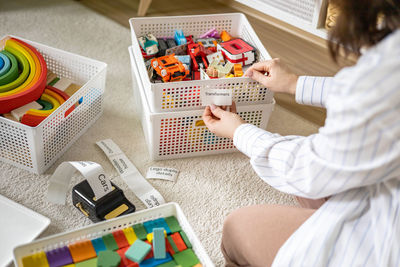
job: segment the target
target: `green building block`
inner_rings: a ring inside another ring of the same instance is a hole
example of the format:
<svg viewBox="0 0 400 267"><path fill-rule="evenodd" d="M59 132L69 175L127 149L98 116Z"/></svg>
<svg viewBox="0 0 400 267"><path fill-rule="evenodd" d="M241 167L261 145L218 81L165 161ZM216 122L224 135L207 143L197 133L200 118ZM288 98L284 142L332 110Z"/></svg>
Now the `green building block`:
<svg viewBox="0 0 400 267"><path fill-rule="evenodd" d="M178 221L175 216L172 216L165 218L165 220L172 233L178 232L182 230Z"/></svg>
<svg viewBox="0 0 400 267"><path fill-rule="evenodd" d="M132 227L137 237L138 238L142 240L146 240L147 238L147 232L143 225L144 224L135 224L137 225L133 225Z"/></svg>
<svg viewBox="0 0 400 267"><path fill-rule="evenodd" d="M78 267L97 267L97 258L92 258L94 259L91 259L77 263L75 263L75 266Z"/></svg>
<svg viewBox="0 0 400 267"><path fill-rule="evenodd" d="M115 240L113 235L111 233L103 236L102 237L102 238L107 249L108 250L112 250L112 251L116 250L120 249L119 248Z"/></svg>
<svg viewBox="0 0 400 267"><path fill-rule="evenodd" d="M173 260L168 262L167 262L163 264L156 266L159 267L176 267L177 265L175 261Z"/></svg>
<svg viewBox="0 0 400 267"><path fill-rule="evenodd" d="M55 84L61 79L57 77L56 78L49 82L48 85L50 86L54 86L54 84Z"/></svg>
<svg viewBox="0 0 400 267"><path fill-rule="evenodd" d="M179 252L179 251L176 245L171 236L167 236L167 239L175 253Z"/></svg>
<svg viewBox="0 0 400 267"><path fill-rule="evenodd" d="M174 254L173 257L177 264L181 265L183 267L191 267L199 263L199 260L195 254L192 250L193 249L186 249L186 250Z"/></svg>
<svg viewBox="0 0 400 267"><path fill-rule="evenodd" d="M142 241L143 240L137 239L129 248L125 253L126 258L127 258L132 261L139 263L143 262L142 261L150 251L151 249L151 245Z"/></svg>
<svg viewBox="0 0 400 267"><path fill-rule="evenodd" d="M100 251L98 255L98 258L97 267L118 267L121 261L121 259L120 255L116 252L108 250L104 251Z"/></svg>
<svg viewBox="0 0 400 267"><path fill-rule="evenodd" d="M192 248L192 245L187 236L185 232L183 231L184 230L180 231L180 234L183 240L187 247L188 248Z"/></svg>

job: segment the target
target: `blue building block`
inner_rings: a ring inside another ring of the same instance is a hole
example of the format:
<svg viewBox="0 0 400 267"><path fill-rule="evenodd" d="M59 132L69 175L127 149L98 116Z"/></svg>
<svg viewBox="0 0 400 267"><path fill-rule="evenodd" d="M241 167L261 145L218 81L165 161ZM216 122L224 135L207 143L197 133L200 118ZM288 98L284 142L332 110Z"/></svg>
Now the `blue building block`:
<svg viewBox="0 0 400 267"><path fill-rule="evenodd" d="M158 259L152 258L145 260L138 265L141 267L152 267L160 265L164 263L172 261L173 259L169 253L166 253L166 257L163 259Z"/></svg>
<svg viewBox="0 0 400 267"><path fill-rule="evenodd" d="M147 221L143 223L143 225L145 228L147 232L147 233L151 233L153 232L153 228L157 227L157 226L154 220L150 220L152 221Z"/></svg>
<svg viewBox="0 0 400 267"><path fill-rule="evenodd" d="M154 258L157 259L164 259L166 256L166 246L164 232L164 228L154 228L153 231L153 236L154 234L153 241L153 248Z"/></svg>
<svg viewBox="0 0 400 267"><path fill-rule="evenodd" d="M184 35L182 30L180 29L176 30L175 29L174 38L175 40L178 45L182 45L187 43L187 41Z"/></svg>
<svg viewBox="0 0 400 267"><path fill-rule="evenodd" d="M161 218L154 220L154 222L156 226L154 227L160 228L164 228L164 229L167 233L168 235L171 234L171 231L165 219L164 218Z"/></svg>
<svg viewBox="0 0 400 267"><path fill-rule="evenodd" d="M95 250L97 255L98 255L100 251L104 251L107 250L103 240L101 237L96 239L91 240L93 246Z"/></svg>

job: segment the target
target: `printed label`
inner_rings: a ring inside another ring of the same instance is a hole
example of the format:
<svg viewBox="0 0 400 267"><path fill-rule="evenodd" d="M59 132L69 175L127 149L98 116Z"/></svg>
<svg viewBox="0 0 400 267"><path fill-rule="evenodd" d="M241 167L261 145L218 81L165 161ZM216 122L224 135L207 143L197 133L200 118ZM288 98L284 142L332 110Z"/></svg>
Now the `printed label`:
<svg viewBox="0 0 400 267"><path fill-rule="evenodd" d="M204 106L208 106L212 104L219 106L228 106L232 105L232 90L228 89L221 89L203 88L201 92L201 97L202 105Z"/></svg>
<svg viewBox="0 0 400 267"><path fill-rule="evenodd" d="M147 172L146 177L148 179L158 179L171 181L175 182L177 177L179 173L179 171L173 168L161 167L150 167Z"/></svg>

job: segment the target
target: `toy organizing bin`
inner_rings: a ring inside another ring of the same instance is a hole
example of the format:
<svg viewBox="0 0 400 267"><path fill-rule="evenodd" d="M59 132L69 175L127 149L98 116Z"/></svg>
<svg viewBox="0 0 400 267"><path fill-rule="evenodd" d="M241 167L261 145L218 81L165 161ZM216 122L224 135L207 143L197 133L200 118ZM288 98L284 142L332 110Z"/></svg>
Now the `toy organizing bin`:
<svg viewBox="0 0 400 267"><path fill-rule="evenodd" d="M225 14L184 16L130 18L131 33L134 57L141 77L151 112L169 112L185 110L193 110L201 108L200 94L201 90L208 87L212 88L229 89L233 89L233 100L237 103L241 104L266 103L271 103L273 97L273 93L262 85L249 78L242 77L234 78L224 78L208 80L200 80L176 82L162 83L155 84L150 82L143 58L137 38L144 34L151 33L158 37L163 37L174 36L174 29L182 29L185 34L194 36L195 38L214 27L219 31L226 30L233 36L242 38L258 49L258 61L267 60L271 58L259 39L245 16L240 13Z"/></svg>
<svg viewBox="0 0 400 267"><path fill-rule="evenodd" d="M55 235L38 240L31 243L19 246L14 249L14 262L17 267L22 266L22 258L29 255L43 251L47 251L59 248L73 243L78 241L98 238L113 231L122 229L133 225L139 223L164 217L175 216L184 232L186 233L193 247L192 248L195 253L204 267L213 267L214 265L210 259L190 225L179 205L175 203L169 203L153 208L144 210L98 223L79 229Z"/></svg>
<svg viewBox="0 0 400 267"><path fill-rule="evenodd" d="M43 173L99 118L103 110L103 96L105 87L106 71L107 64L91 59L34 42L10 35L1 39L3 40L8 37L15 37L35 47L43 56L47 64L47 68L58 75L72 80L83 86L80 89L40 124L34 128L5 118L0 116L0 160L26 170L39 174ZM80 103L69 115L67 111L79 101Z"/></svg>
<svg viewBox="0 0 400 267"><path fill-rule="evenodd" d="M149 106L144 90L144 86L135 63L132 49L129 48L132 66L132 76L136 111L140 114L142 126L151 159L158 160L188 157L233 152L237 151L230 139L218 137L209 131L202 120L203 108L195 110L155 113L150 111ZM248 122L265 129L274 106L274 98L269 104L258 104L242 106L237 107L239 115Z"/></svg>

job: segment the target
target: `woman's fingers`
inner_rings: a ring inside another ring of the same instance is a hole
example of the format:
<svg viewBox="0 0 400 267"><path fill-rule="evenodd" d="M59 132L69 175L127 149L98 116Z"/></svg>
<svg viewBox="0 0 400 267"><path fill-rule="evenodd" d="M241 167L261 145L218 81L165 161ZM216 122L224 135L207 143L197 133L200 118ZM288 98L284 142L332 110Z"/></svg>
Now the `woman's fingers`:
<svg viewBox="0 0 400 267"><path fill-rule="evenodd" d="M230 111L233 113L237 113L237 110L235 102L232 102L231 109Z"/></svg>

